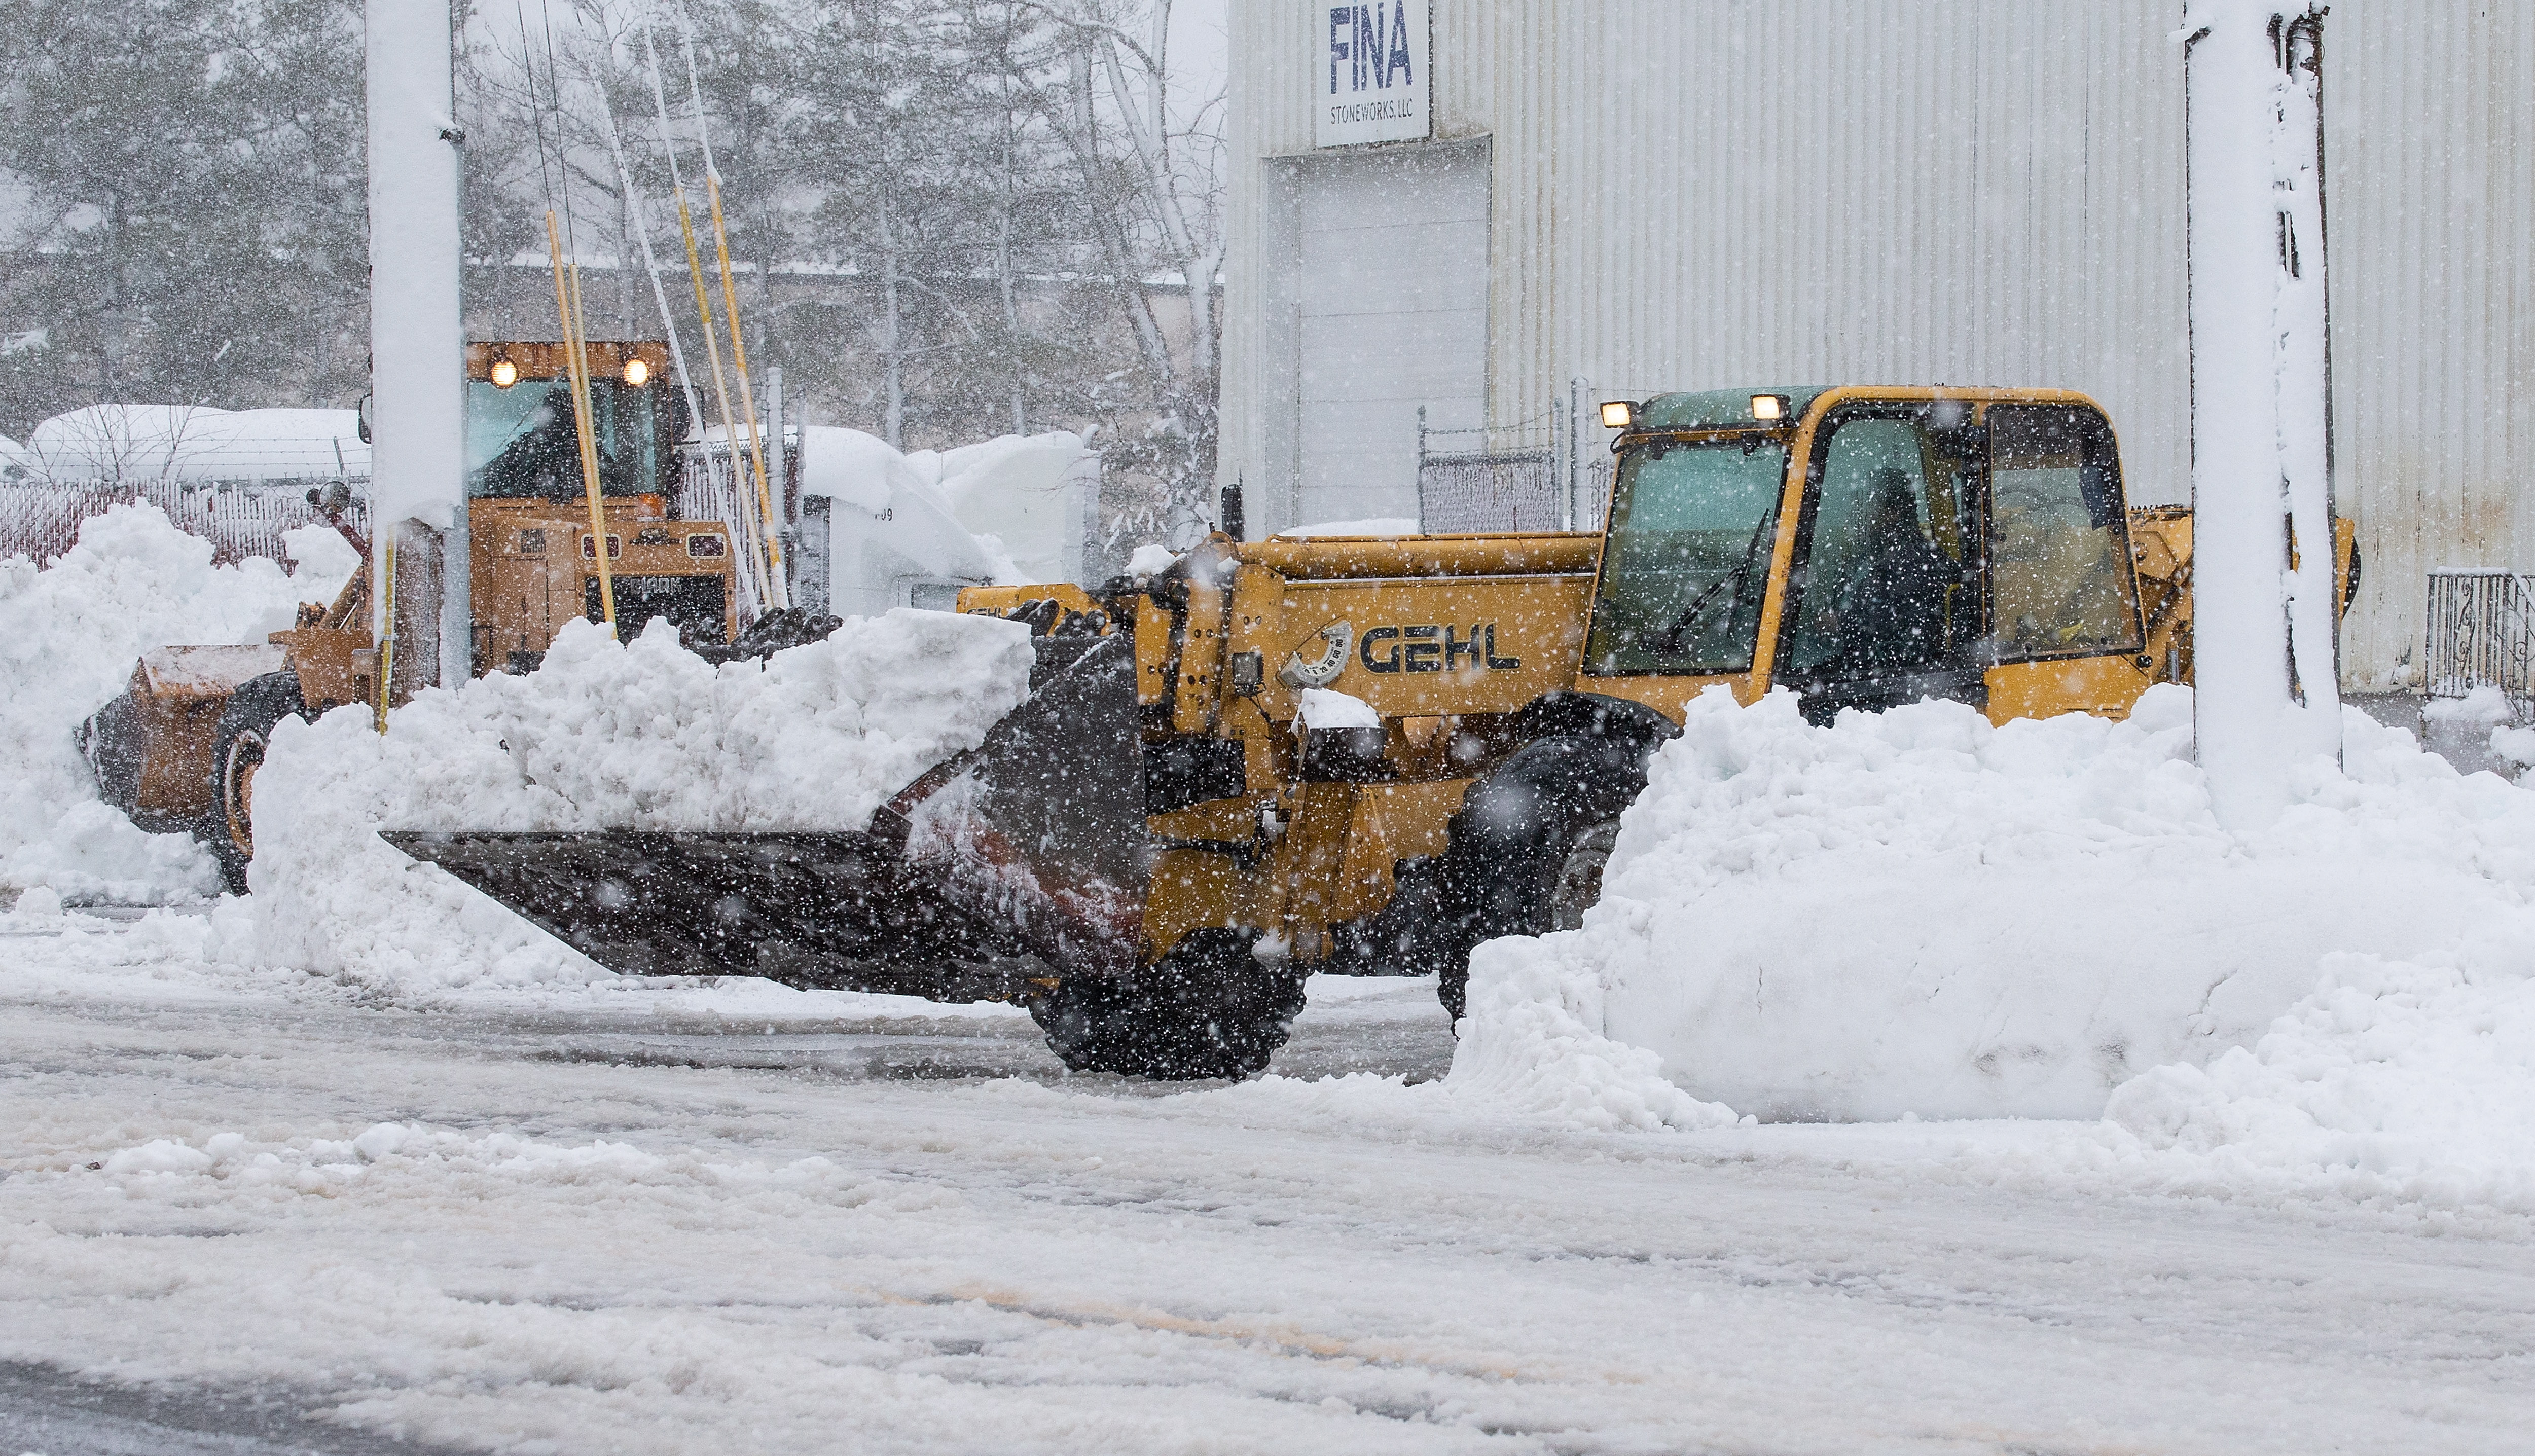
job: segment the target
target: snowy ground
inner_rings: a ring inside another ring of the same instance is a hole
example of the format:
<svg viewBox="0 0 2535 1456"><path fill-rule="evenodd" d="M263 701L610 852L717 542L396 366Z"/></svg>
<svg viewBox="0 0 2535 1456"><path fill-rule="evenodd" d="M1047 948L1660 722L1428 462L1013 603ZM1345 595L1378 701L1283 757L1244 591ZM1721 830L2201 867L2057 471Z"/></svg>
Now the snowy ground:
<svg viewBox="0 0 2535 1456"><path fill-rule="evenodd" d="M2524 1222L2372 1206L2162 1197L2085 1171L2096 1123L1746 1125L1697 1133L1595 1134L1453 1109L1391 1082L1306 1080L1356 1071L1440 1078L1453 1045L1426 982L1323 980L1273 1081L1194 1091L1064 1074L1018 1012L733 985L480 990L392 1002L330 983L188 962L178 938L128 923L13 917L0 943L0 1445L13 1452L485 1449L519 1451L2522 1451L2535 1421L2535 1242Z"/></svg>

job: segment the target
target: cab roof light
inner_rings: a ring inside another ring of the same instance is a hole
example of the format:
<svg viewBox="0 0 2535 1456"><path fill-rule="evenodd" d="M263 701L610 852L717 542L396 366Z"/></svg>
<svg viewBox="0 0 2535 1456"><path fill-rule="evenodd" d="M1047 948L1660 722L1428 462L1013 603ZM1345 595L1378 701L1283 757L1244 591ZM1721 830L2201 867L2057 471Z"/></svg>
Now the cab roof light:
<svg viewBox="0 0 2535 1456"><path fill-rule="evenodd" d="M1619 400L1602 402L1599 406L1601 424L1607 429L1624 430L1634 425L1637 407L1633 401Z"/></svg>
<svg viewBox="0 0 2535 1456"><path fill-rule="evenodd" d="M1785 396L1774 394L1754 394L1750 401L1752 417L1758 421L1774 422L1785 419L1788 401Z"/></svg>

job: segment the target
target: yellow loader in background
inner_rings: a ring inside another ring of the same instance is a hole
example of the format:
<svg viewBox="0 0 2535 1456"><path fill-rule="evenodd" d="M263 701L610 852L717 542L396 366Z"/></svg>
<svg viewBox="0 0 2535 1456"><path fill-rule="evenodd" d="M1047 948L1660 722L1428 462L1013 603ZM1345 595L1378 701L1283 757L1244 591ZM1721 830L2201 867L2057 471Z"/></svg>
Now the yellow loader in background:
<svg viewBox="0 0 2535 1456"><path fill-rule="evenodd" d="M2190 676L2189 513L2128 510L2113 425L2084 395L2042 390L1763 387L1605 406L1619 459L1602 533L1203 542L1161 576L1089 593L1073 586L971 588L959 609L1027 620L1040 645L1032 696L970 753L909 784L863 834L392 834L617 970L764 973L801 984L1024 1001L1069 1066L1171 1078L1255 1074L1283 1041L1310 972L1433 972L1457 1018L1471 947L1488 938L1573 927L1595 898L1620 818L1693 697L1720 687L1745 703L1784 687L1816 720L1934 698L1971 703L1995 721L2079 711L2122 717L2149 685Z"/></svg>
<svg viewBox="0 0 2535 1456"><path fill-rule="evenodd" d="M377 701L379 657L371 631L369 544L343 522L349 495L340 483L310 503L353 544L364 565L331 605L302 604L296 625L256 645L169 645L144 653L125 692L81 725L78 740L106 800L154 832L193 832L216 856L229 889L243 893L252 848L252 787L270 733L285 717L313 718L340 704ZM562 344L512 341L467 346L466 448L474 673L532 671L565 620L600 620L596 542L590 530ZM690 644L707 649L730 643L737 629L733 537L728 523L673 519L684 398L672 386L665 343L588 342L607 555L621 635L639 631L654 616L666 616ZM434 637L417 584L440 572L436 539L398 557L397 639L387 697L393 706L440 677L436 656L412 648Z"/></svg>

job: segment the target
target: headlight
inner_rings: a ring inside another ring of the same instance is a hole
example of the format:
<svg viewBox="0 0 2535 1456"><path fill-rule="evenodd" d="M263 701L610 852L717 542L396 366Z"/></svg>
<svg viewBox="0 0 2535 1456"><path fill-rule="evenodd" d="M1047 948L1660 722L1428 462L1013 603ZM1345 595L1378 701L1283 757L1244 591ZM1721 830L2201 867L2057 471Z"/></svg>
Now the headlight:
<svg viewBox="0 0 2535 1456"><path fill-rule="evenodd" d="M499 359L492 364L490 370L490 380L498 388L507 390L517 383L519 376L518 365L509 359Z"/></svg>
<svg viewBox="0 0 2535 1456"><path fill-rule="evenodd" d="M642 388L647 384L650 373L648 363L639 356L626 362L623 373L623 380L626 385L633 388Z"/></svg>

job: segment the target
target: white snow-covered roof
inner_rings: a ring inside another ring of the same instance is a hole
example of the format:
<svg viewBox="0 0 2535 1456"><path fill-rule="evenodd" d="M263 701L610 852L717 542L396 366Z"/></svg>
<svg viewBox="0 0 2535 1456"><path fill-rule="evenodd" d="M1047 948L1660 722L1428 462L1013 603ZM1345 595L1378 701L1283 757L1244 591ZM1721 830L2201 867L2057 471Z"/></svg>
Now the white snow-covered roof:
<svg viewBox="0 0 2535 1456"><path fill-rule="evenodd" d="M31 470L64 482L159 479L236 481L368 477L371 472L371 448L358 438L357 412L351 409L269 408L232 411L204 406L109 403L88 406L45 420L31 434L24 452Z"/></svg>
<svg viewBox="0 0 2535 1456"><path fill-rule="evenodd" d="M1070 546L1081 530L1064 488L1090 455L1080 436L1065 432L1004 437L947 452L920 451L902 454L876 437L850 429L813 426L799 434L803 492L842 501L876 516L889 512L900 553L940 576L1027 582L1068 579Z"/></svg>

